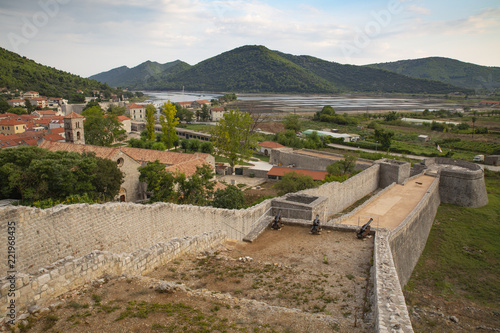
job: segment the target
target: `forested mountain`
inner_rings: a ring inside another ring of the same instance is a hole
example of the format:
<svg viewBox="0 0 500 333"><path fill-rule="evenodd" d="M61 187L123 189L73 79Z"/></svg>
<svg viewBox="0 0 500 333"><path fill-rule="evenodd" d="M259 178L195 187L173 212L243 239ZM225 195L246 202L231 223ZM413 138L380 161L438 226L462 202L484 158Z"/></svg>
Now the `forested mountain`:
<svg viewBox="0 0 500 333"><path fill-rule="evenodd" d="M177 60L172 62L161 64L157 62L147 61L135 67L131 68L124 66L94 75L89 78L105 83L115 87L121 86L131 89L139 89L148 84L162 80L167 79L169 75L175 74L190 68L190 65L180 60Z"/></svg>
<svg viewBox="0 0 500 333"><path fill-rule="evenodd" d="M31 60L2 48L0 48L0 88L5 87L11 90L18 89L25 91L32 90L39 92L41 95L51 97L63 97L70 100L77 95L81 96L81 94L77 94L76 90L83 90L86 96L91 96L92 90L96 90L109 93L116 92L110 86L104 83L86 78L39 64Z"/></svg>
<svg viewBox="0 0 500 333"><path fill-rule="evenodd" d="M469 91L440 82L416 79L382 70L361 66L343 65L308 56L295 56L270 50L263 46L243 46L203 61L194 66L187 67L183 70L175 72L170 69L151 76L151 71L134 76L134 84L129 84L127 80L119 81L112 85L136 89L175 90L184 88L190 90L247 92L289 92L314 93L371 92L432 93L446 93L458 91L469 92ZM98 74L91 77L102 79L103 74L113 74L115 78L123 75L124 69L121 67L105 73ZM118 74L114 75L115 70Z"/></svg>
<svg viewBox="0 0 500 333"><path fill-rule="evenodd" d="M385 69L400 74L406 75L411 77L442 81L457 86L470 89L489 90L500 88L500 67L488 67L460 61L454 59L439 57L429 57L427 58L408 60L402 60L394 62L382 63L367 65L372 68Z"/></svg>
<svg viewBox="0 0 500 333"><path fill-rule="evenodd" d="M297 56L276 52L282 57L289 60L315 74L327 80L344 91L367 92L371 91L392 92L415 93L447 93L457 90L457 87L441 82L411 78L388 71L375 69L369 67L350 65L345 65L333 62L329 62L324 60L309 56Z"/></svg>

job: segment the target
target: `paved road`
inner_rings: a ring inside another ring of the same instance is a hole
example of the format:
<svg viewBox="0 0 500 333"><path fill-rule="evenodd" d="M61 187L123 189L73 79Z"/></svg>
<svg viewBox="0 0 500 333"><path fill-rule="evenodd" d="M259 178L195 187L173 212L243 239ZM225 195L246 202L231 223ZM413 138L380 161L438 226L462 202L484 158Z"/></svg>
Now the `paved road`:
<svg viewBox="0 0 500 333"><path fill-rule="evenodd" d="M333 148L334 148L346 150L361 151L373 153L381 152L377 151L368 149L347 146L336 144L331 143L327 145ZM494 166L481 164L477 164L482 168L485 169L485 168L490 170L493 171L500 171L500 166ZM423 160L429 158L429 157L413 155L404 155L405 157L418 160ZM389 153L390 155L397 156L403 156L403 154L395 153Z"/></svg>

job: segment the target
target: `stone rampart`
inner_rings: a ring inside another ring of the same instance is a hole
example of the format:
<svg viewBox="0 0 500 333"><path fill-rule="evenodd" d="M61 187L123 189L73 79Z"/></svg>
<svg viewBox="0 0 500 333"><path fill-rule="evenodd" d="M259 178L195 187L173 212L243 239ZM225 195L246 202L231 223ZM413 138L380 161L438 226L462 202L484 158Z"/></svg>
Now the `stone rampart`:
<svg viewBox="0 0 500 333"><path fill-rule="evenodd" d="M398 227L391 232L389 240L395 267L397 271L401 287L406 285L417 262L424 248L431 228L438 208L440 204L439 187L439 180L437 177L431 185L422 199L412 212L408 215Z"/></svg>
<svg viewBox="0 0 500 333"><path fill-rule="evenodd" d="M139 249L131 253L116 253L96 250L79 258L67 257L56 262L34 274L18 274L16 281L16 305L20 310L34 304L42 304L48 300L106 275L113 276L118 276L125 274L132 276L144 275L152 271L156 268L187 253L195 253L207 250L222 243L226 238L226 234L221 230L192 237L187 237L180 239L173 239L165 243L158 243L147 249ZM10 287L10 281L3 278L0 282L0 317L4 316L7 312L8 291Z"/></svg>
<svg viewBox="0 0 500 333"><path fill-rule="evenodd" d="M487 204L488 200L484 178L484 172L479 165L463 160L455 160L448 158L432 158L423 162L428 168L439 168L440 178L439 190L441 198L441 202L455 204L460 206L476 208L481 207Z"/></svg>
<svg viewBox="0 0 500 333"><path fill-rule="evenodd" d="M293 164L295 168L302 169L311 170L326 171L327 166L335 162L339 158L344 158L344 155L330 153L321 151L321 155L327 156L331 156L332 158L311 155L306 152L313 152L318 153L317 151L305 149L299 150L294 150L290 148L281 148L277 149L272 149L270 156L270 163L276 165L280 164L285 167ZM363 159L358 159L359 162L365 162L363 163L356 163L356 170L363 170L368 168L374 161Z"/></svg>
<svg viewBox="0 0 500 333"><path fill-rule="evenodd" d="M253 225L263 215L267 213L271 205L271 200L267 200L260 204L245 210L232 210L165 203L157 203L150 205L145 205L130 203L110 203L101 205L97 204L92 205L84 204L65 206L58 206L44 210L30 207L14 207L0 208L0 244L7 244L7 223L13 221L16 225L16 270L25 273L35 273L41 268L67 256L79 257L96 250L118 253L132 251L137 248L146 247L178 237L192 236L216 230L224 230L229 238L240 240L253 229ZM7 272L7 259L0 262L0 271Z"/></svg>
<svg viewBox="0 0 500 333"><path fill-rule="evenodd" d="M402 184L410 175L411 166L410 163L396 160L383 159L378 161L375 163L380 164L380 178L379 187L384 188L389 185L393 183Z"/></svg>
<svg viewBox="0 0 500 333"><path fill-rule="evenodd" d="M337 213L342 211L360 199L376 190L379 186L379 174L380 164L374 164L367 169L353 177L341 183L336 182L326 183L317 188L308 189L297 193L307 194L313 196L323 196L328 198L326 209L328 213Z"/></svg>

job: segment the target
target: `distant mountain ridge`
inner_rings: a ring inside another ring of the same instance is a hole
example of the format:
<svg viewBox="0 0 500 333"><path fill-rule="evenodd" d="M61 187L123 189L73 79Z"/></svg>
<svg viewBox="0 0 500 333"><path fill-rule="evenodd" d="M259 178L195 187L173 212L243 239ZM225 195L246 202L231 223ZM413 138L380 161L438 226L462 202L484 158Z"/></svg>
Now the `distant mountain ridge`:
<svg viewBox="0 0 500 333"><path fill-rule="evenodd" d="M90 77L114 86L132 89L155 90L179 90L184 87L188 90L249 92L310 93L376 92L397 93L443 93L458 92L471 93L469 89L457 87L443 82L414 78L380 69L364 66L344 65L308 56L296 56L271 50L263 46L242 46L205 60L193 66L180 61L164 64L148 61L131 69L123 66Z"/></svg>
<svg viewBox="0 0 500 333"><path fill-rule="evenodd" d="M119 86L131 89L141 88L141 86L150 82L156 81L169 75L182 71L191 67L190 65L179 60L163 64L157 62L153 62L149 60L135 67L131 68L123 66L104 72L94 75L88 78L105 83L111 86L117 87Z"/></svg>
<svg viewBox="0 0 500 333"><path fill-rule="evenodd" d="M482 66L453 59L441 57L430 57L418 59L403 60L392 62L371 64L366 66L373 68L389 70L396 73L416 78L435 80L448 83L459 87L478 90L491 90L500 88L500 67L492 67Z"/></svg>

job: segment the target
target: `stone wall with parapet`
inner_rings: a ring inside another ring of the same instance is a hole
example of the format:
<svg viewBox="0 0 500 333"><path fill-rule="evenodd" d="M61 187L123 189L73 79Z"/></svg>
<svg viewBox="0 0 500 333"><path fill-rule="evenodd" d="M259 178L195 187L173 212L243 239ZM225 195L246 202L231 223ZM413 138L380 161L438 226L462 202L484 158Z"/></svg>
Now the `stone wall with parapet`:
<svg viewBox="0 0 500 333"><path fill-rule="evenodd" d="M287 148L272 149L271 151L269 163L276 165L280 164L285 167L292 165L296 168L300 169L313 170L326 171L326 167L336 161L335 159L318 156L314 156L306 153L308 152L318 152L316 151L307 149L295 150L293 148L285 147ZM375 161L358 158L356 165L356 170L363 170L368 168ZM325 152L321 151L321 155L330 156L334 158L344 158L344 155Z"/></svg>
<svg viewBox="0 0 500 333"><path fill-rule="evenodd" d="M216 230L224 230L229 238L240 240L250 232L259 218L267 213L271 205L271 200L266 200L258 205L244 210L232 210L165 203L157 203L150 205L145 205L130 203L113 203L88 205L82 204L41 209L23 206L0 208L0 244L7 244L7 223L14 221L16 225L16 271L24 273L35 273L41 268L67 256L80 257L95 250L108 251L116 253L129 252L142 247L146 247L178 237L192 236ZM7 272L7 259L0 262L0 272Z"/></svg>
<svg viewBox="0 0 500 333"><path fill-rule="evenodd" d="M222 243L226 238L226 234L220 230L203 234L197 236L173 239L165 243L158 243L147 249L139 249L131 253L116 253L96 250L79 258L68 257L60 260L42 269L37 274L18 274L16 282L16 307L21 310L33 304L43 304L48 300L106 275L117 276L124 274L131 275L144 275L186 253L195 253L210 249ZM0 279L0 317L4 316L7 312L8 291L11 283L5 279Z"/></svg>
<svg viewBox="0 0 500 333"><path fill-rule="evenodd" d="M390 235L390 231L386 230L377 230L375 234L373 264L371 273L373 278L374 286L373 304L375 319L375 332L413 332L411 322L406 305L405 300L397 270L394 264L394 253L391 249L389 239Z"/></svg>
<svg viewBox="0 0 500 333"><path fill-rule="evenodd" d="M341 183L336 182L326 183L317 188L308 189L296 193L301 193L316 196L323 196L328 198L326 209L328 213L337 213L342 211L360 199L378 189L379 185L379 176L380 164L374 164L362 172Z"/></svg>
<svg viewBox="0 0 500 333"><path fill-rule="evenodd" d="M398 227L391 232L389 240L395 267L397 271L400 283L402 288L408 282L415 266L417 263L424 248L438 208L440 204L439 185L440 180L437 177L433 182L424 196L415 208L401 223Z"/></svg>

